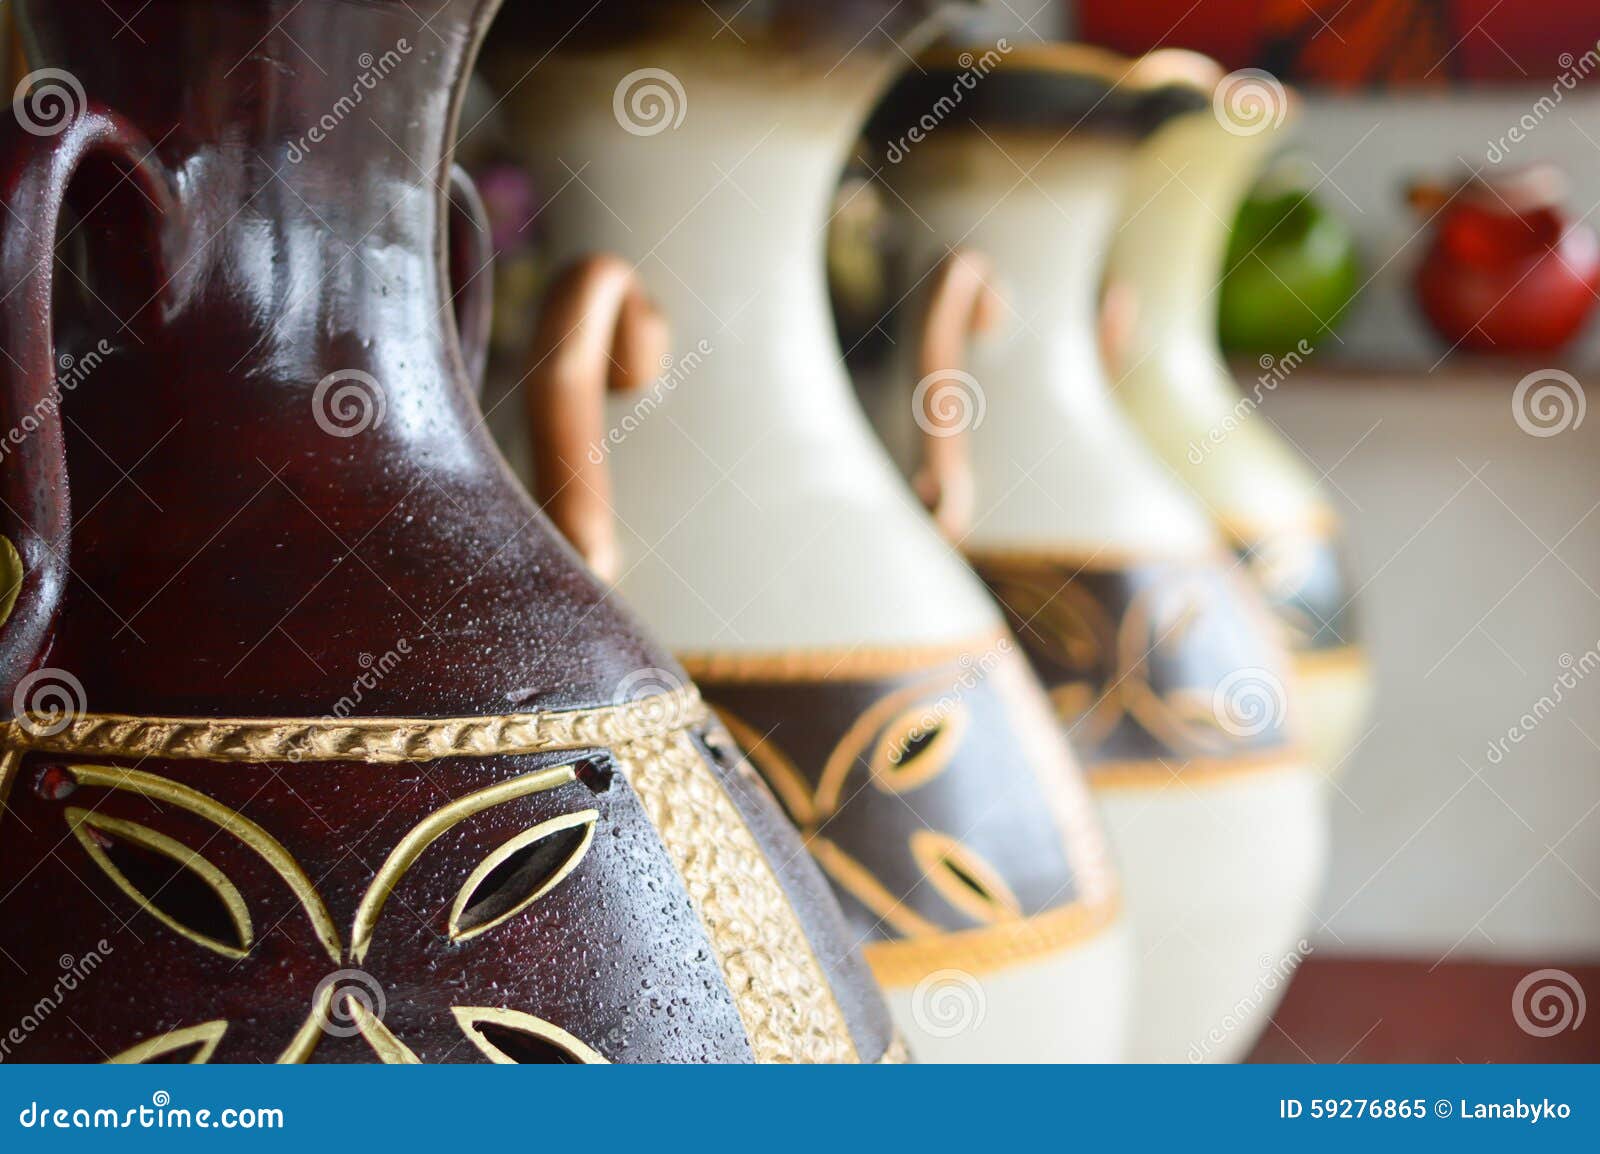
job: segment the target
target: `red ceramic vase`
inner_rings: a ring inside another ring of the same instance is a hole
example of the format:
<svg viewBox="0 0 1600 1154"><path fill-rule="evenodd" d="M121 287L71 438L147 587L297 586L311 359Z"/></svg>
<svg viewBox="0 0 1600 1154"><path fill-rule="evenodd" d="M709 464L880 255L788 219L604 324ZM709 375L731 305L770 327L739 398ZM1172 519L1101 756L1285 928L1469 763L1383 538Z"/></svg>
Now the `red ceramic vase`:
<svg viewBox="0 0 1600 1154"><path fill-rule="evenodd" d="M12 575L0 635L0 691L7 709L0 770L0 951L17 967L0 986L0 1019L30 1024L5 1060L240 1061L872 1061L896 1055L883 1006L808 855L685 677L585 571L507 474L467 388L446 273L445 217L456 107L495 0L19 0L31 76L1 144L0 333L1 525Z"/></svg>

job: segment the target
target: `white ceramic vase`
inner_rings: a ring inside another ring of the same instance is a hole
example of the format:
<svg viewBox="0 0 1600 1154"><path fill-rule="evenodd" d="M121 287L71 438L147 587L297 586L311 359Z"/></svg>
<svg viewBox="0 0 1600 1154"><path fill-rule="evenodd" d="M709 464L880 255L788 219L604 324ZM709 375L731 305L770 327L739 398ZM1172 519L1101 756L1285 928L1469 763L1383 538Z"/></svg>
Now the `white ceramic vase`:
<svg viewBox="0 0 1600 1154"><path fill-rule="evenodd" d="M871 129L905 242L899 284L920 286L900 311L901 386L876 393L873 418L1007 613L1052 698L1110 824L1140 953L1131 1057L1143 1061L1231 1060L1246 1053L1298 963L1325 864L1325 813L1319 780L1290 733L1289 655L1259 594L1171 470L1159 461L1114 401L1102 362L1101 277L1141 134L1150 123L1197 98L1182 76L1077 46L1035 45L924 55L881 106ZM951 93L957 106L919 138L913 130ZM995 330L968 342L966 329L975 317Z"/></svg>
<svg viewBox="0 0 1600 1154"><path fill-rule="evenodd" d="M923 1061L1115 1060L1122 1057L1130 960L1118 889L1092 802L1040 689L984 588L934 530L875 440L847 382L831 321L822 264L828 205L847 146L928 6L854 2L776 4L735 16L729 32L700 0L651 7L652 19L602 38L546 43L499 26L487 49L492 77L502 82L517 142L546 199L537 220L558 267L580 262L551 289L530 355L534 487L553 516L683 661L801 828L855 926L913 1053ZM658 317L670 324L672 354L656 381L601 402L601 388L646 378Z"/></svg>
<svg viewBox="0 0 1600 1154"><path fill-rule="evenodd" d="M1257 409L1264 398L1300 369L1310 347L1261 362L1258 378L1241 387L1222 356L1217 337L1218 286L1233 219L1290 116L1293 100L1284 88L1263 72L1230 73L1184 53L1187 59L1211 99L1161 125L1139 149L1109 261L1108 277L1129 287L1140 303L1119 358L1118 398L1161 457L1180 476L1234 547L1249 559L1250 570L1290 634L1307 749L1324 773L1337 773L1362 732L1371 697L1370 675L1351 609L1354 594L1341 568L1338 520L1304 461Z"/></svg>

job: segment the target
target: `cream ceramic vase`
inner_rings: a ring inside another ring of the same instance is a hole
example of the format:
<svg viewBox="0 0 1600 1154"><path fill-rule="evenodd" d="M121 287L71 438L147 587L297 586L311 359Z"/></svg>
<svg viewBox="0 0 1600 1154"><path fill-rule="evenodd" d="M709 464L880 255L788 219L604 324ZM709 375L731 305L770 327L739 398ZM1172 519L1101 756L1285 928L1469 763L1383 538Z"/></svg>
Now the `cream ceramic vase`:
<svg viewBox="0 0 1600 1154"><path fill-rule="evenodd" d="M1235 73L1225 77L1204 58L1191 57L1212 100L1163 124L1141 147L1130 178L1122 219L1109 259L1109 277L1129 287L1140 303L1119 356L1118 398L1160 456L1186 483L1248 566L1289 635L1296 675L1296 694L1308 752L1325 774L1336 774L1361 734L1371 697L1370 675L1351 610L1353 594L1341 565L1338 520L1305 464L1256 409L1262 399L1297 370L1306 353L1297 349L1264 366L1258 380L1242 390L1220 352L1217 333L1218 287L1232 220L1291 112L1286 90L1264 74Z"/></svg>
<svg viewBox="0 0 1600 1154"><path fill-rule="evenodd" d="M900 284L919 284L922 307L903 309L904 387L880 394L874 417L1000 603L1047 688L1109 821L1138 942L1132 1058L1145 1061L1230 1060L1246 1052L1280 994L1322 877L1326 845L1322 790L1289 729L1288 656L1265 606L1202 514L1115 404L1101 361L1100 279L1139 136L1148 122L1195 98L1180 76L1074 45L1034 46L927 55L904 76L873 119L872 141L887 151L884 169L908 239ZM960 109L917 141L910 131L951 92L962 93ZM996 330L967 345L974 315Z"/></svg>
<svg viewBox="0 0 1600 1154"><path fill-rule="evenodd" d="M649 17L563 37L572 22L509 10L485 49L528 163L546 198L538 219L564 271L547 293L528 361L533 488L566 534L675 650L799 826L851 918L914 1054L924 1061L1118 1060L1123 1054L1130 952L1099 817L1040 687L985 589L939 536L875 440L847 382L830 317L822 263L828 204L846 148L930 5L853 2L773 4L757 10L689 1L637 6Z"/></svg>

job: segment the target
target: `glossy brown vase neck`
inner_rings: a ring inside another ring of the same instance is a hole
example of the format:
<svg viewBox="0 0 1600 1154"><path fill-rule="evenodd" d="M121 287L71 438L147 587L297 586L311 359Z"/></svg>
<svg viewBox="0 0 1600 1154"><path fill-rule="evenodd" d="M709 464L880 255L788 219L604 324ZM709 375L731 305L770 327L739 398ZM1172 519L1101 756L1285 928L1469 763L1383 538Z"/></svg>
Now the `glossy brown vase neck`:
<svg viewBox="0 0 1600 1154"><path fill-rule="evenodd" d="M298 6L255 0L158 0L146 6L126 0L34 0L22 6L31 34L30 63L82 77L96 101L114 109L142 129L170 170L183 208L182 227L167 230L177 273L171 286L178 326L227 322L263 362L307 343L307 337L336 327L358 344L391 323L435 332L442 302L436 261L450 138L470 56L498 0L423 0L419 3L310 0Z"/></svg>

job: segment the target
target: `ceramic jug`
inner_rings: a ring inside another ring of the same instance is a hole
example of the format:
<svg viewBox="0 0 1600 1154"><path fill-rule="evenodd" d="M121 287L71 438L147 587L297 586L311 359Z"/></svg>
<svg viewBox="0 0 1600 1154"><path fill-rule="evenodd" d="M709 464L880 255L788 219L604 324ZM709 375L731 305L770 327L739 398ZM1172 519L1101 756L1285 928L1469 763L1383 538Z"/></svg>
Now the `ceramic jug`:
<svg viewBox="0 0 1600 1154"><path fill-rule="evenodd" d="M1025 660L981 585L938 536L876 443L847 383L828 311L823 260L827 208L848 143L931 6L837 0L744 7L687 1L620 6L616 25L570 27L567 11L507 13L485 52L541 191L537 221L564 272L550 288L527 367L536 490L558 523L672 647L774 788L831 881L913 1051L923 1060L1115 1059L1121 1052L1127 962L1118 895L1092 804ZM669 364L651 363L669 324Z"/></svg>
<svg viewBox="0 0 1600 1154"><path fill-rule="evenodd" d="M0 994L7 1021L71 988L71 1010L41 1015L7 1059L153 1061L873 1061L903 1053L834 901L779 809L674 664L560 541L502 464L470 396L451 317L443 228L456 104L494 1L22 0L33 85L55 85L3 139L3 347L4 531L22 575L0 637L6 723L0 735L0 949L19 966Z"/></svg>
<svg viewBox="0 0 1600 1154"><path fill-rule="evenodd" d="M897 285L913 286L896 346L906 352L902 387L878 392L874 418L954 540L997 598L1044 684L1107 817L1139 946L1131 1058L1144 1061L1225 1060L1241 1055L1266 1021L1276 997L1251 999L1265 974L1294 952L1323 871L1325 828L1321 784L1290 736L1288 658L1266 609L1202 514L1117 407L1101 364L1100 277L1138 139L1152 123L1195 100L1195 91L1171 71L1071 44L1001 45L925 54L880 104L868 136L905 236ZM953 105L953 112L926 130L928 111ZM974 317L994 330L968 344Z"/></svg>
<svg viewBox="0 0 1600 1154"><path fill-rule="evenodd" d="M1218 284L1236 211L1291 115L1292 97L1267 73L1245 70L1225 77L1211 61L1188 53L1185 65L1211 96L1211 103L1165 121L1143 144L1135 162L1108 265L1108 278L1126 287L1139 304L1117 353L1117 396L1158 453L1185 482L1241 556L1287 632L1295 665L1297 702L1308 752L1325 774L1338 771L1362 733L1370 697L1370 674L1351 607L1355 595L1342 566L1338 519L1304 462L1256 408L1300 368L1314 350L1310 344L1261 359L1259 375L1241 390L1218 345Z"/></svg>

